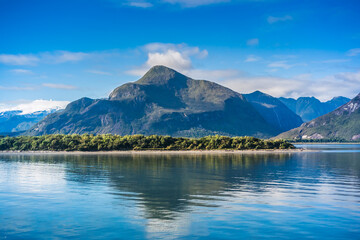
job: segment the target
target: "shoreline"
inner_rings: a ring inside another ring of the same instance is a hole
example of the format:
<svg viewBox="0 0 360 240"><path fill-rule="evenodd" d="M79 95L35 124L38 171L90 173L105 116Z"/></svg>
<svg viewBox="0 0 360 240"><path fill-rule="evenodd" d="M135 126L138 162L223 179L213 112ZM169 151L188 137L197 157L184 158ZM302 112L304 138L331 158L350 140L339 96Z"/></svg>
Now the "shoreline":
<svg viewBox="0 0 360 240"><path fill-rule="evenodd" d="M323 144L324 145L336 144L337 145L354 145L359 144L360 146L360 142L307 142L309 143L305 142L300 142L296 143L290 142L291 144L296 145L310 145L314 144L319 145Z"/></svg>
<svg viewBox="0 0 360 240"><path fill-rule="evenodd" d="M265 150L140 150L142 151L136 150L110 151L0 151L0 154L45 154L54 155L58 154L73 155L131 155L135 154L140 155L155 154L153 155L168 154L254 154L289 153L312 152L319 152L319 150L305 149L301 148L299 149L287 149L281 150L283 149Z"/></svg>

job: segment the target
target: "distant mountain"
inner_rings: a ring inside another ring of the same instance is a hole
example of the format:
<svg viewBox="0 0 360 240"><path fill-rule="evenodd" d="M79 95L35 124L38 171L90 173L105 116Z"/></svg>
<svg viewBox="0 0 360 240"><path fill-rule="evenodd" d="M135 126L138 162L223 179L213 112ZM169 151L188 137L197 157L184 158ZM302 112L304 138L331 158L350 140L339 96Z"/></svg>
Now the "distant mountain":
<svg viewBox="0 0 360 240"><path fill-rule="evenodd" d="M29 129L46 116L51 113L55 112L57 110L55 109L52 110L42 111L26 114L22 114L22 111L14 110L15 111L10 111L0 112L0 135L9 135L11 132L11 135L16 135L16 132L23 132Z"/></svg>
<svg viewBox="0 0 360 240"><path fill-rule="evenodd" d="M327 114L317 118L307 123L305 123L298 128L289 131L281 134L276 138L295 139L332 139L336 138L348 140L360 140L360 94L353 99L349 102L333 111Z"/></svg>
<svg viewBox="0 0 360 240"><path fill-rule="evenodd" d="M301 117L304 122L307 122L318 117L328 113L332 111L346 103L350 101L350 99L343 97L336 97L331 100L326 102L322 102L314 97L301 97L296 100L291 98L279 98L285 105L295 113Z"/></svg>
<svg viewBox="0 0 360 240"><path fill-rule="evenodd" d="M110 95L108 99L97 99L83 98L69 104L64 111L53 113L30 129L26 134L33 135L60 133L68 134L77 133L90 133L97 134L108 133L124 135L129 134L143 134L148 135L153 134L194 137L216 134L229 135L244 135L262 137L275 136L280 131L264 120L255 108L240 94L218 84L209 81L192 79L164 66L154 66L142 78L135 82L125 84L115 89Z"/></svg>
<svg viewBox="0 0 360 240"><path fill-rule="evenodd" d="M267 122L276 128L281 132L283 132L300 126L303 122L300 116L297 115L278 99L267 94L263 93L259 91L256 91L250 94L242 94L255 108Z"/></svg>

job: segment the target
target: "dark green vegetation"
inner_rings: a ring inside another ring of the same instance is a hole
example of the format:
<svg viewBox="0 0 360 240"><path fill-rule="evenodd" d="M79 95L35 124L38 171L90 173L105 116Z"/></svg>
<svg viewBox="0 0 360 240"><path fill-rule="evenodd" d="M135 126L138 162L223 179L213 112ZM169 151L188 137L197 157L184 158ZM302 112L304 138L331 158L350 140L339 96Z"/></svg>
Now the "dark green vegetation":
<svg viewBox="0 0 360 240"><path fill-rule="evenodd" d="M267 122L276 128L279 132L283 132L300 126L303 122L300 116L296 114L287 107L278 99L266 94L259 91L256 91L250 94L244 94L244 96L255 108Z"/></svg>
<svg viewBox="0 0 360 240"><path fill-rule="evenodd" d="M328 113L345 104L351 100L344 97L335 97L331 100L326 102L322 102L317 99L313 97L301 97L296 100L291 98L279 98L285 105L295 113L301 117L304 122L307 122Z"/></svg>
<svg viewBox="0 0 360 240"><path fill-rule="evenodd" d="M281 134L276 138L293 139L341 139L347 141L355 141L360 140L360 94L346 104L337 109L332 112L322 116L300 126L300 127Z"/></svg>
<svg viewBox="0 0 360 240"><path fill-rule="evenodd" d="M72 135L59 135L28 136L10 137L0 137L0 150L21 151L105 151L128 150L216 150L220 149L243 150L268 149L291 149L295 147L291 144L282 140L263 140L252 137L238 137L210 136L196 139L194 138L175 138L168 136L158 136L154 135L150 136L137 135L127 136L121 136L108 134L95 136L87 134L81 135L74 134Z"/></svg>
<svg viewBox="0 0 360 240"><path fill-rule="evenodd" d="M115 89L110 95L108 99L94 99L84 98L70 103L64 111L53 113L37 124L25 134L30 135L59 134L108 134L131 135L135 134L154 135L166 135L186 137L199 137L213 135L269 137L280 133L281 131L267 122L252 105L240 94L218 84L203 80L194 80L164 66L154 66L141 79L135 82L125 84Z"/></svg>

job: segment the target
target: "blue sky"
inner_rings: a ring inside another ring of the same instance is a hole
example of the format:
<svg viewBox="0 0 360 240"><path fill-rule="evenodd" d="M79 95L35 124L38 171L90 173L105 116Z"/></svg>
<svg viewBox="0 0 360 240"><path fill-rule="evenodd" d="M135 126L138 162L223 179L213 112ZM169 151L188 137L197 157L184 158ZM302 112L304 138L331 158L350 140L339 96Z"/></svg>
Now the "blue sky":
<svg viewBox="0 0 360 240"><path fill-rule="evenodd" d="M55 1L31 0L0 0L0 107L33 101L39 99L47 100L72 101L84 96L95 98L104 98L116 87L129 81L135 81L151 66L161 64L171 67L194 78L212 80L243 93L260 90L275 96L295 97L304 96L314 96L324 100L340 95L352 98L360 91L360 2L347 0L340 1L326 0L321 1L311 0L167 0L70 0Z"/></svg>

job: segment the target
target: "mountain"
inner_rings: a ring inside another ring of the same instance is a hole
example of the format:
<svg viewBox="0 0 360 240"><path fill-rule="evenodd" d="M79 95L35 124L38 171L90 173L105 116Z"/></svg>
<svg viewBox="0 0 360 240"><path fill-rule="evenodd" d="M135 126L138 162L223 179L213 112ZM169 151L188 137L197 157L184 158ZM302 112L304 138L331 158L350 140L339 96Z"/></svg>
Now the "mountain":
<svg viewBox="0 0 360 240"><path fill-rule="evenodd" d="M346 103L350 101L350 99L343 97L336 97L331 100L326 102L322 102L314 97L301 97L296 100L291 98L279 98L285 105L295 113L301 117L304 122L307 122L332 111Z"/></svg>
<svg viewBox="0 0 360 240"><path fill-rule="evenodd" d="M331 139L338 138L336 139L355 140L360 140L360 94L353 99L349 102L333 111L327 114L317 118L307 123L305 123L298 128L289 131L281 134L275 138L294 139Z"/></svg>
<svg viewBox="0 0 360 240"><path fill-rule="evenodd" d="M39 111L31 113L25 114L24 115L22 111L18 110L0 112L0 135L5 135L14 134L17 132L22 132L28 130L47 115L56 111L56 109L52 109L54 110Z"/></svg>
<svg viewBox="0 0 360 240"><path fill-rule="evenodd" d="M283 132L300 126L303 122L300 116L297 115L278 99L267 94L263 93L259 91L256 91L250 94L242 94L255 108L266 121L273 126Z"/></svg>
<svg viewBox="0 0 360 240"><path fill-rule="evenodd" d="M123 135L132 134L141 134L148 135L152 134L194 137L216 134L229 135L245 135L261 137L275 136L279 131L271 125L267 123L251 104L240 94L218 84L209 81L192 79L164 66L154 66L142 78L135 82L125 84L113 90L108 99L97 99L83 98L69 104L64 111L54 113L49 115L43 120L30 129L26 134L33 135L60 133L66 134L79 133L103 134L108 133Z"/></svg>

